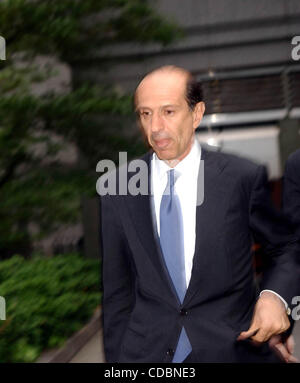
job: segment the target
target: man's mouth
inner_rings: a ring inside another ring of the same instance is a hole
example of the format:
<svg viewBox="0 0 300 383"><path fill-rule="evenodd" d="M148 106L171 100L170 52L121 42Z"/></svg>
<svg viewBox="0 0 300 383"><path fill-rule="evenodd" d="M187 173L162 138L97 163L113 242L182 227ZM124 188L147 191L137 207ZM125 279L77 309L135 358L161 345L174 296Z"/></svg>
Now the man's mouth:
<svg viewBox="0 0 300 383"><path fill-rule="evenodd" d="M161 149L165 149L169 144L171 140L169 139L171 138L163 138L165 139L155 140L154 141L156 146Z"/></svg>

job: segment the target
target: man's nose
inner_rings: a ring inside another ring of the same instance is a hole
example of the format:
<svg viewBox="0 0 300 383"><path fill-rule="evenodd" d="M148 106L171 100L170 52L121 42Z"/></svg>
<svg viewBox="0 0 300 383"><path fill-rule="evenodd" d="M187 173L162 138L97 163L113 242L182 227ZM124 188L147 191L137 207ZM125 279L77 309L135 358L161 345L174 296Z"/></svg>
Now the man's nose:
<svg viewBox="0 0 300 383"><path fill-rule="evenodd" d="M163 129L163 120L160 114L158 113L153 113L151 121L151 131L154 132L161 131L159 130Z"/></svg>

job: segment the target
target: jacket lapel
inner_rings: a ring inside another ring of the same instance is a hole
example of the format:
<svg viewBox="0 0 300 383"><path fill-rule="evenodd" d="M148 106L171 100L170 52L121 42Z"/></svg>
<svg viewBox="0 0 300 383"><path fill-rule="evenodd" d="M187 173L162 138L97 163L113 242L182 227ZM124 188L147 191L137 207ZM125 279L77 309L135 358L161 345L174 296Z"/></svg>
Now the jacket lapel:
<svg viewBox="0 0 300 383"><path fill-rule="evenodd" d="M135 196L129 195L127 207L128 206L131 218L140 241L143 246L146 253L149 257L154 267L159 275L169 294L169 299L171 298L175 305L179 302L175 289L171 280L164 262L156 226L156 222L153 202L151 192L151 161L153 152L149 151L143 158L147 165L148 169L148 193L145 195L139 194Z"/></svg>
<svg viewBox="0 0 300 383"><path fill-rule="evenodd" d="M201 161L199 167L197 193L196 222L196 235L195 248L191 278L185 297L183 305L188 304L196 292L200 289L205 290L205 280L204 276L208 273L210 267L216 267L216 265L212 265L213 260L210 254L216 254L218 241L210 241L209 249L207 244L213 233L216 238L221 236L219 230L221 226L220 218L224 209L224 201L226 190L221 178L221 173L226 165L227 161L220 158L216 153L209 151L202 147Z"/></svg>

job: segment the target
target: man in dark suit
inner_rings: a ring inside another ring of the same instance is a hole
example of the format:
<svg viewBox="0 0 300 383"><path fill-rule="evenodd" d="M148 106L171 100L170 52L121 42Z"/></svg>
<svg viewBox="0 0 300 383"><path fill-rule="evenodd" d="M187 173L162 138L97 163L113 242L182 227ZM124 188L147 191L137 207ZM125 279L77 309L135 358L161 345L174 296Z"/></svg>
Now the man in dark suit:
<svg viewBox="0 0 300 383"><path fill-rule="evenodd" d="M195 137L195 130L199 125L205 109L200 86L186 70L170 66L160 68L145 76L138 86L135 95L135 106L141 128L153 150L147 153L137 165L144 169L142 178L137 177L137 171L128 174L128 185L134 181L140 186L147 180L146 192L138 194L124 188L117 184L117 192L101 196L102 221L103 285L103 313L104 347L107 362L279 362L279 357L269 348L268 340L289 329L289 306L293 296L299 294L299 279L296 242L289 225L271 204L267 187L267 175L264 167L232 155L208 151L201 147ZM254 239L265 248L267 261L259 291L255 286L251 248ZM120 180L121 169L110 174L111 180Z"/></svg>

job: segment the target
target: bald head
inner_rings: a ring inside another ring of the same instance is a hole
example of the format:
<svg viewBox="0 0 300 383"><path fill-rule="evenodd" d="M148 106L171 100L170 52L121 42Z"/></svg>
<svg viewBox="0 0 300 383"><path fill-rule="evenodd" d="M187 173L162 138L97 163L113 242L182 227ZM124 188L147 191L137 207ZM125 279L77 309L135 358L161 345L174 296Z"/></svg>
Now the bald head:
<svg viewBox="0 0 300 383"><path fill-rule="evenodd" d="M171 65L168 65L157 68L145 75L138 85L135 91L134 98L134 106L136 110L138 103L138 98L139 90L144 88L148 85L152 83L161 86L162 84L167 88L172 82L177 83L178 86L176 90L181 92L187 103L190 109L193 110L195 105L203 99L201 85L189 71L183 68Z"/></svg>
<svg viewBox="0 0 300 383"><path fill-rule="evenodd" d="M145 75L143 79L144 79L150 76L157 74L180 74L184 76L191 76L191 73L187 70L183 68L172 65L166 65L157 68Z"/></svg>

